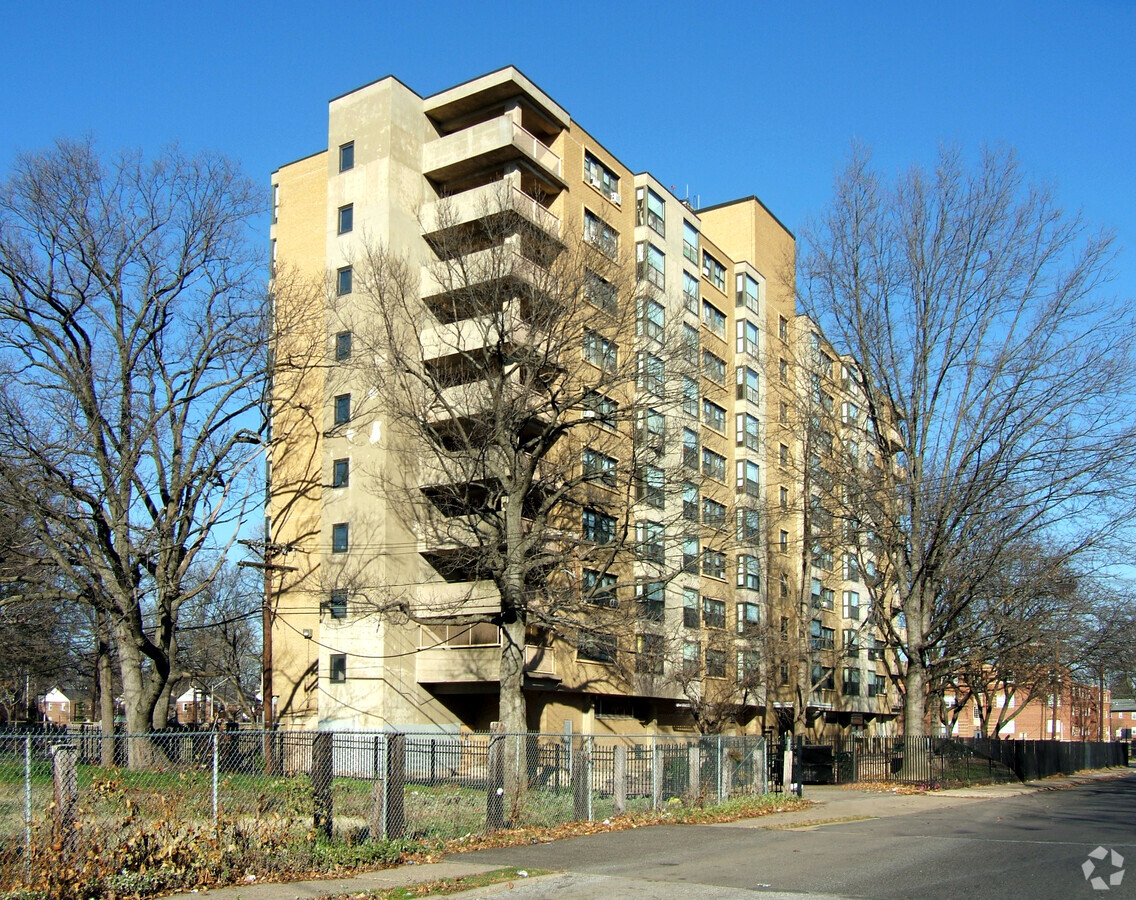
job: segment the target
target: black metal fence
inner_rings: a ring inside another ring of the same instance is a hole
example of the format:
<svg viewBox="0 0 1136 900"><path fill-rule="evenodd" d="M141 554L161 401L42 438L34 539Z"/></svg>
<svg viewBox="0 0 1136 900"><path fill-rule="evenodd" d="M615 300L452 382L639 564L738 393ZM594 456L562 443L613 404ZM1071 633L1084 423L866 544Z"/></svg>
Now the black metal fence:
<svg viewBox="0 0 1136 900"><path fill-rule="evenodd" d="M973 738L909 737L871 737L853 736L826 744L802 744L796 748L796 764L804 783L897 782L947 786L1032 780L1058 774L1071 774L1084 770L1128 765L1129 745L1124 742L1074 742L1005 740Z"/></svg>

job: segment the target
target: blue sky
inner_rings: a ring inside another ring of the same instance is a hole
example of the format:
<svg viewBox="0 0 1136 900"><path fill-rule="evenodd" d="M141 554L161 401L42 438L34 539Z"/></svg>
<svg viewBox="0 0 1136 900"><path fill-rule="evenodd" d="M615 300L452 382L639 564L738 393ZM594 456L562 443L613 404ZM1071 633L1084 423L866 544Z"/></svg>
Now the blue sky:
<svg viewBox="0 0 1136 900"><path fill-rule="evenodd" d="M0 37L0 171L6 171L17 150L41 148L57 136L93 133L105 150L131 145L151 151L170 141L228 152L265 183L272 168L324 146L327 99L389 73L424 95L509 63L517 65L634 170L648 169L682 196L687 190L707 205L755 192L792 230L827 201L834 171L855 139L871 146L886 172L931 159L943 140L973 151L983 142L1014 146L1032 177L1056 183L1063 204L1116 231L1122 246L1116 292L1136 295L1136 66L1136 2L870 3L511 3L216 2L139 4L65 0L50 4L8 4Z"/></svg>

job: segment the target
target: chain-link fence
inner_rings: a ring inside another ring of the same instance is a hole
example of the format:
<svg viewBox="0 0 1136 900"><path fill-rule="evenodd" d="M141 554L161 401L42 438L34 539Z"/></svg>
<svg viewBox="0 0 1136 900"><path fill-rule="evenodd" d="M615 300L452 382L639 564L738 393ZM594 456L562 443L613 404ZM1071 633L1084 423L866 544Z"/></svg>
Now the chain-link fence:
<svg viewBox="0 0 1136 900"><path fill-rule="evenodd" d="M167 854L206 843L233 857L223 864L239 865L239 853L282 854L295 845L324 841L354 845L372 838L449 839L507 827L546 826L662 807L678 798L687 804L706 804L767 790L766 743L758 736L621 736L481 733L237 732L180 732L144 735L0 735L0 891L27 882L36 866L67 864L112 867L136 865L147 854Z"/></svg>

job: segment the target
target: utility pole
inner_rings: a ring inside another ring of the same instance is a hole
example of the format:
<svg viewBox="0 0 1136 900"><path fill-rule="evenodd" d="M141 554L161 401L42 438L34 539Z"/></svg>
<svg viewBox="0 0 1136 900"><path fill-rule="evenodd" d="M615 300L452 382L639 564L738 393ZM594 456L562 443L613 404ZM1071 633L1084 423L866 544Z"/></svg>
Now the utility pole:
<svg viewBox="0 0 1136 900"><path fill-rule="evenodd" d="M262 716L264 735L264 753L266 774L278 774L278 761L275 756L271 733L275 727L273 688L273 653L272 634L274 622L274 607L272 585L272 573L296 571L296 567L278 564L271 561L275 556L287 554L292 549L291 545L267 541L241 540L242 545L261 554L261 561L241 561L237 565L261 570L264 575L264 596L262 608Z"/></svg>

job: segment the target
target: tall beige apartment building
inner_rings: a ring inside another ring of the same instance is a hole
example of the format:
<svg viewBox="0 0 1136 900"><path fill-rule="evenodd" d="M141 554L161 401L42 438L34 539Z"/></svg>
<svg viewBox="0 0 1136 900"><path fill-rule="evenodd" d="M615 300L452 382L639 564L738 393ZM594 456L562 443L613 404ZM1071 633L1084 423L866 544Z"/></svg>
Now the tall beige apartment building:
<svg viewBox="0 0 1136 900"><path fill-rule="evenodd" d="M658 461L638 455L635 484L619 517L597 515L582 494L577 519L560 524L598 542L595 532L625 527L639 553L600 575L584 567L559 566L594 591L596 578L610 580L595 620L622 614L625 627L586 634L584 628L536 629L526 638L524 686L530 730L631 732L693 728L700 706L715 700L731 730L782 730L804 704L810 731L888 731L897 697L869 614L863 562L841 548L840 529L823 526L830 483L811 488L805 471L826 471L824 445L849 445L863 426L846 366L796 309L791 286L795 238L755 196L696 210L646 172L635 174L523 74L510 66L424 98L391 76L331 100L326 148L274 172L272 241L278 323L269 504L272 709L282 727L457 731L485 728L498 717L501 631L492 622L456 627L430 611L491 612L500 605L490 582L457 579L445 566L446 550L407 514L408 499L439 484L437 464L404 445L380 403L383 358L357 365L376 312L359 300L376 257L400 261L401 282L422 299L421 316L406 324L423 346L443 347L461 325L460 300L434 274L441 259L456 264L445 235L467 235L469 259L516 245L518 291L537 280L545 254L602 252L614 276L591 279L583 304L632 304L631 329L615 335L585 326L582 359L600 371L617 352L638 360L636 424L608 435L605 451L585 436L549 460L567 472L601 470L621 454L651 450ZM378 596L396 597L410 615L392 616ZM440 348L429 366L448 365ZM591 428L602 435L602 405Z"/></svg>

